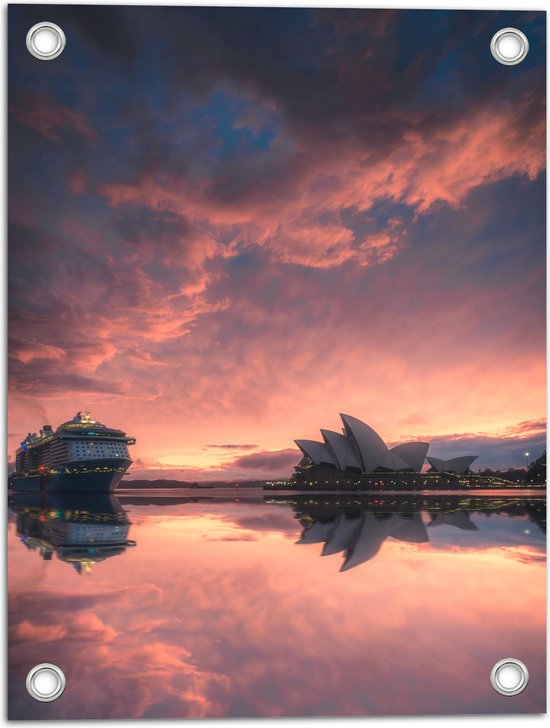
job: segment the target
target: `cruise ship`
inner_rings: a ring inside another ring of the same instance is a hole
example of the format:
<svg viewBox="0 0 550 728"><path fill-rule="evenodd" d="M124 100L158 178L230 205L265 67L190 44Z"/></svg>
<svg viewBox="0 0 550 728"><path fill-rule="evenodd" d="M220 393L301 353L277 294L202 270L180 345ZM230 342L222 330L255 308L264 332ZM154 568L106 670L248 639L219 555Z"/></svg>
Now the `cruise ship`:
<svg viewBox="0 0 550 728"><path fill-rule="evenodd" d="M127 437L125 432L108 427L93 419L89 412L78 412L72 419L62 424L54 431L51 425L44 425L39 433L29 433L16 451L16 470L8 476L8 486L10 490L19 491L67 492L109 492L114 490L131 464L128 446L135 443L135 438Z"/></svg>

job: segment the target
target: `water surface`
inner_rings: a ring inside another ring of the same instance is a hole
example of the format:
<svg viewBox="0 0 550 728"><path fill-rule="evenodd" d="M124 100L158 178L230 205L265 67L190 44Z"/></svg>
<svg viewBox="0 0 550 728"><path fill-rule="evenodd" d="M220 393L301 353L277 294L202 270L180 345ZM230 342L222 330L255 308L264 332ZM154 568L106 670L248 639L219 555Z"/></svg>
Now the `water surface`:
<svg viewBox="0 0 550 728"><path fill-rule="evenodd" d="M266 495L260 491L221 494L211 490L200 495L125 493L113 498L74 500L22 496L10 499L9 548L9 710L11 719L243 717L536 712L545 711L545 502L541 496L442 497ZM54 662L68 677L66 692L54 703L38 703L25 693L26 672L39 662ZM488 678L492 665L505 656L525 661L532 678L523 694L508 698L494 692Z"/></svg>

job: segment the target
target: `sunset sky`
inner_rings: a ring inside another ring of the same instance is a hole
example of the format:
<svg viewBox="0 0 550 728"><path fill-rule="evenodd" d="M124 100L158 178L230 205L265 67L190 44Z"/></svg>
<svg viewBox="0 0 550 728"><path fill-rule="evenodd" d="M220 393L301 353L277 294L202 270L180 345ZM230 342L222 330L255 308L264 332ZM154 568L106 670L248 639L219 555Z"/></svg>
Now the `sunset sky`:
<svg viewBox="0 0 550 728"><path fill-rule="evenodd" d="M300 458L293 438L319 438L319 428L340 429L339 411L367 420L389 444L417 438L432 442L429 454L439 457L480 453L474 467L525 465L525 450L539 456L545 441L545 14L532 12L313 10L39 5L9 7L9 305L9 459L24 436L48 422L55 427L82 409L137 438L131 476L224 479L287 476ZM42 63L27 52L24 38L31 25L46 19L60 24L68 45L59 59ZM488 50L493 33L509 25L525 32L531 48L525 62L511 68L497 63Z"/></svg>

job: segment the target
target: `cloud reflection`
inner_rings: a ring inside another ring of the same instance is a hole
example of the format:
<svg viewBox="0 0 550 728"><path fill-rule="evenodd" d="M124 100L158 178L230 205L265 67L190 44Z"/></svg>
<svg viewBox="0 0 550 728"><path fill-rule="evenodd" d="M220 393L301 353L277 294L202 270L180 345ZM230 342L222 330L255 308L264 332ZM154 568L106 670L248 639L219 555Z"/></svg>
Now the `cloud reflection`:
<svg viewBox="0 0 550 728"><path fill-rule="evenodd" d="M10 712L13 717L198 717L530 712L544 711L544 571L541 560L524 560L525 553L544 555L544 545L535 537L539 526L526 519L526 506L498 507L489 519L472 511L464 516L479 528L465 530L462 516L450 516L451 523L430 526L436 518L414 512L412 520L396 513L391 519L414 524L432 539L444 534L435 549L431 543L395 528L369 563L338 574L338 554L319 558L319 548L294 545L301 530L294 511L286 505L210 501L167 505L138 505L130 500L127 508L139 547L102 563L87 580L80 579L60 561L49 561L47 583L37 588L30 579L11 590L13 602L10 620ZM35 704L21 687L29 662L54 660L67 672L68 688L62 699L52 704ZM512 701L493 692L487 678L491 665L506 652L526 662L533 676L527 691ZM19 544L14 544L12 571L33 557ZM517 542L515 526L530 523L534 533ZM320 513L327 505L297 504L301 513ZM231 534L254 535L255 541L225 540ZM469 546L453 545L453 533L462 534ZM383 523L370 505L363 513ZM343 511L332 508L337 520Z"/></svg>

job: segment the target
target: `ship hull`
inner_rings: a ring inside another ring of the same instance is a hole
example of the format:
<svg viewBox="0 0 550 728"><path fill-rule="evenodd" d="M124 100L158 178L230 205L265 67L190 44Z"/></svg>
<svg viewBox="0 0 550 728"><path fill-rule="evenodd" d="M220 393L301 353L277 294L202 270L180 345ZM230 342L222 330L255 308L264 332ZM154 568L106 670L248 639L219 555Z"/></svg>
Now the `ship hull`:
<svg viewBox="0 0 550 728"><path fill-rule="evenodd" d="M87 463L85 469L74 464L69 464L55 472L41 473L14 473L9 476L8 486L11 491L17 492L70 493L74 494L83 493L109 493L114 491L130 465L131 460L104 460Z"/></svg>

